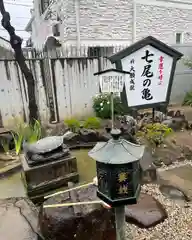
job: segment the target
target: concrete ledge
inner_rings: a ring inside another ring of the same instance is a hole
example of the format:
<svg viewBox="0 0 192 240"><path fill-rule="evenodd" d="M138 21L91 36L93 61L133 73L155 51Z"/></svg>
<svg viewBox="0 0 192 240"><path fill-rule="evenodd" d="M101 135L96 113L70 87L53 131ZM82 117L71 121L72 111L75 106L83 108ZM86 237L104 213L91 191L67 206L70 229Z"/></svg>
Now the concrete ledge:
<svg viewBox="0 0 192 240"><path fill-rule="evenodd" d="M21 171L22 167L20 162L16 162L18 163L11 164L1 169L0 170L0 179L7 177L11 175L20 171Z"/></svg>

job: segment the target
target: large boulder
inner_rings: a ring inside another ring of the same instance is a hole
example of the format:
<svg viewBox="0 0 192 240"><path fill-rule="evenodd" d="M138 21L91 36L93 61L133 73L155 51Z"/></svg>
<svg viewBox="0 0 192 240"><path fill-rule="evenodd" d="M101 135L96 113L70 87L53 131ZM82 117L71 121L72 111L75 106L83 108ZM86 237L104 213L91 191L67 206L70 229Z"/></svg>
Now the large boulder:
<svg viewBox="0 0 192 240"><path fill-rule="evenodd" d="M39 223L41 231L46 240L109 240L116 240L114 221L114 213L113 209L106 209L100 204L93 204L70 206L51 208L43 208L43 206L62 203L95 201L98 200L96 193L97 187L93 186L86 188L84 188L52 197L45 201L41 209L39 217ZM162 205L156 200L152 196L142 193L137 204L136 205L126 206L126 221L129 223L135 224L140 227L144 228L148 228L161 222L168 216Z"/></svg>
<svg viewBox="0 0 192 240"><path fill-rule="evenodd" d="M39 215L39 222L42 233L46 240L108 240L106 239L115 240L116 238L114 222L114 216L113 212L105 208L100 204L84 204L86 205L64 207L56 208L42 208ZM44 202L43 206L53 204L72 202L78 202L98 200L96 194L96 186L90 186L89 188L85 188L80 190L66 193L51 198Z"/></svg>
<svg viewBox="0 0 192 240"><path fill-rule="evenodd" d="M64 142L70 149L78 147L87 147L85 146L91 147L95 145L98 141L107 141L111 138L109 136L102 134L97 131L90 129L81 129L76 133L74 133L69 131L64 134Z"/></svg>
<svg viewBox="0 0 192 240"><path fill-rule="evenodd" d="M143 156L141 160L140 159L140 163L142 170L142 183L147 183L156 181L156 167L154 163L155 161L154 156L153 158L152 154L149 149L145 149L144 155Z"/></svg>
<svg viewBox="0 0 192 240"><path fill-rule="evenodd" d="M160 186L163 186L164 190L166 187L168 191L169 189L169 192L173 191L173 189L176 189L182 193L187 201L192 201L192 166L188 165L184 165L184 166L177 167L170 169L166 170L162 170L157 172L158 182Z"/></svg>
<svg viewBox="0 0 192 240"><path fill-rule="evenodd" d="M184 132L175 132L169 136L164 139L164 144L163 144L154 150L156 151L152 154L155 160L153 161L156 166L159 167L163 165L163 164L167 166L168 166L175 162L181 162L185 160L186 159L191 159L192 155L191 133L186 131L182 131Z"/></svg>
<svg viewBox="0 0 192 240"><path fill-rule="evenodd" d="M26 198L11 198L9 199L1 199L0 202L0 217L1 221L0 226L0 239L5 240L38 240L43 239L39 231L38 226L38 211L34 205Z"/></svg>

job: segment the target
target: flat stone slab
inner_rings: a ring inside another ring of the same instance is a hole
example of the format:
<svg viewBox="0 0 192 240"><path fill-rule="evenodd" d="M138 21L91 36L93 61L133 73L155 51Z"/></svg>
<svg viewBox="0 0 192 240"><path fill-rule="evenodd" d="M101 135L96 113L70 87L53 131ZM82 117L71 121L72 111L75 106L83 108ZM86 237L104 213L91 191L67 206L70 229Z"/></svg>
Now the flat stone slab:
<svg viewBox="0 0 192 240"><path fill-rule="evenodd" d="M0 161L1 163L4 162L4 164L0 164L1 165L0 168L0 179L11 175L17 172L22 169L21 164L21 162L20 161L16 159L17 160L8 161L10 160L6 161L2 160L0 158Z"/></svg>
<svg viewBox="0 0 192 240"><path fill-rule="evenodd" d="M15 173L17 174L13 174L13 175L6 178L0 179L0 199L15 198L22 197L26 197L25 189L21 179L21 177L20 173Z"/></svg>
<svg viewBox="0 0 192 240"><path fill-rule="evenodd" d="M167 218L167 213L165 209L156 199L151 196L147 194L141 193L139 197L138 202L137 204L133 205L126 206L125 210L126 216L126 221L129 223L133 223L137 225L138 227L143 228L148 228L153 227L162 222Z"/></svg>
<svg viewBox="0 0 192 240"><path fill-rule="evenodd" d="M38 227L38 220L37 222L38 215L37 211L33 204L26 198L11 198L13 199L8 199L0 200L0 233L1 239L6 240L12 240L10 239L19 240L37 240L41 239L39 231L37 225Z"/></svg>
<svg viewBox="0 0 192 240"><path fill-rule="evenodd" d="M186 166L182 166L167 170L162 171L158 171L157 174L159 184L165 186L169 186L179 190L186 196L186 200L191 201L192 201L192 166L190 165L184 165Z"/></svg>

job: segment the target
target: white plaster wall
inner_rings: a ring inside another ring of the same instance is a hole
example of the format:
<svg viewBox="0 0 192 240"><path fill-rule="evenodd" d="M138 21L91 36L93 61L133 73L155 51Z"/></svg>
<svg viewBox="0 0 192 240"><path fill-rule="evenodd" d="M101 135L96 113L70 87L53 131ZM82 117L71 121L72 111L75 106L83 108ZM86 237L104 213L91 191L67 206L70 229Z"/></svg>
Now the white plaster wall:
<svg viewBox="0 0 192 240"><path fill-rule="evenodd" d="M133 0L79 0L79 14L80 36L81 44L91 45L98 42L102 45L110 42L121 44L130 43L132 39L133 27ZM136 12L136 41L148 35L151 35L158 38L166 43L173 44L175 43L175 36L176 32L184 32L184 43L188 43L192 41L192 1L186 0L166 0L135 0L137 3ZM51 7L52 12L58 14L62 21L60 25L61 31L61 36L60 38L63 43L71 43L76 44L77 35L75 9L75 0L57 0ZM35 14L35 19L33 23L32 42L33 40L35 48L41 48L46 39L47 35L51 33L52 29L51 25L53 20L44 20L44 15L40 16L38 10L38 0L34 0ZM182 5L178 3L182 1Z"/></svg>
<svg viewBox="0 0 192 240"><path fill-rule="evenodd" d="M49 8L51 12L51 16L46 18L47 11L45 11L45 13L41 15L39 11L39 0L34 0L34 10L35 8L34 15L35 17L32 23L32 40L34 44L34 47L38 49L42 49L44 43L48 35L52 35L52 26L55 22L58 14L61 20L60 28L61 30L61 40L64 41L70 38L71 39L76 39L76 23L75 18L74 1L68 0L64 1L60 0L56 1L51 1L53 2Z"/></svg>
<svg viewBox="0 0 192 240"><path fill-rule="evenodd" d="M32 29L31 38L35 48L38 49L42 49L46 39L48 35L52 34L52 28L53 20L55 20L54 13L56 12L57 2L63 2L61 1L55 1L55 3L53 3L51 8L53 12L53 16L52 17L45 20L45 13L41 15L40 13L40 9L39 4L40 4L40 0L34 0L34 9L33 16L34 14L34 19L32 23ZM54 2L53 0L52 2Z"/></svg>
<svg viewBox="0 0 192 240"><path fill-rule="evenodd" d="M182 9L170 7L154 6L137 4L137 15L136 19L137 23L136 28L136 35L138 40L149 35L151 35L169 44L175 44L176 39L175 34L179 32L183 33L183 42L186 43L192 42L192 9Z"/></svg>

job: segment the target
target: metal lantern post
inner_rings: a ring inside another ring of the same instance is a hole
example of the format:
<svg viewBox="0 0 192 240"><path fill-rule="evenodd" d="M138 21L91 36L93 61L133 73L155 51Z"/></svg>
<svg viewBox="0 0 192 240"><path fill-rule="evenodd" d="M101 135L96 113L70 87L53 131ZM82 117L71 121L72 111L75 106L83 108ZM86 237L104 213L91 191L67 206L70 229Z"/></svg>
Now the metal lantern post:
<svg viewBox="0 0 192 240"><path fill-rule="evenodd" d="M112 127L113 130L114 126L114 101L113 96L114 98L113 93L112 91L111 93L111 113Z"/></svg>
<svg viewBox="0 0 192 240"><path fill-rule="evenodd" d="M113 93L119 93L123 90L125 74L130 74L127 72L121 71L114 69L110 69L96 74L94 75L99 75L100 79L100 88L102 93L111 93L111 106L112 128L111 134L112 138L107 142L101 142L97 143L95 147L88 153L90 157L96 160L97 175L98 181L98 185L97 196L106 203L113 207L115 212L116 232L117 240L126 240L125 233L125 205L136 204L140 191L141 170L139 161L142 157L144 152L144 146L136 145L129 142L121 138L121 131L118 129L114 129L114 110Z"/></svg>
<svg viewBox="0 0 192 240"><path fill-rule="evenodd" d="M140 159L142 158L144 151L144 146L138 145L133 144L122 138L121 137L121 131L118 129L112 129L111 134L112 138L107 142L98 142L95 146L89 153L90 157L96 160L97 175L98 181L98 185L97 196L106 203L111 206L115 208L116 226L117 240L125 240L125 211L124 206L127 205L136 204L139 196L141 185L141 176Z"/></svg>

